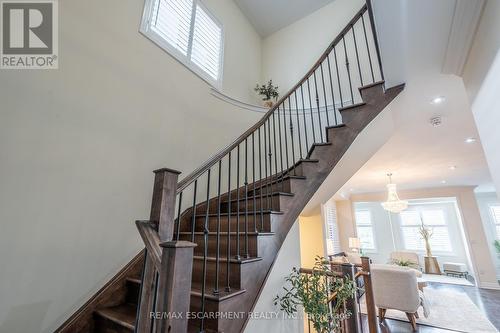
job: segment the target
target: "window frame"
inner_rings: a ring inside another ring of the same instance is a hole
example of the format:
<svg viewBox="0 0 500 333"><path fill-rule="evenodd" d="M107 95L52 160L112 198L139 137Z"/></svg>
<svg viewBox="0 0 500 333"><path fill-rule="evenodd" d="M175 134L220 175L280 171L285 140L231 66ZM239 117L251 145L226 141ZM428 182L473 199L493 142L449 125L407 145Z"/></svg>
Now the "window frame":
<svg viewBox="0 0 500 333"><path fill-rule="evenodd" d="M356 235L360 240L359 235L358 228L370 228L374 247L372 248L365 248L361 246L360 249L367 253L377 253L377 239L375 234L375 230L372 213L370 209L366 208L362 208L358 209L355 209L354 214L356 230ZM370 223L368 224L360 225L358 224L357 213L360 212L368 212L370 219L369 217Z"/></svg>
<svg viewBox="0 0 500 333"><path fill-rule="evenodd" d="M171 56L204 81L217 90L220 90L222 86L224 62L225 31L222 23L201 0L193 0L193 5L191 17L188 45L187 55L182 54L177 48L172 45L160 35L151 29L150 22L153 16L154 10L154 4L156 0L145 0L144 8L139 31L142 34ZM191 54L194 35L194 29L197 6L200 6L203 10L221 29L221 41L219 58L218 79L216 80L209 74L199 66L191 60Z"/></svg>
<svg viewBox="0 0 500 333"><path fill-rule="evenodd" d="M490 204L488 205L489 211L491 218L492 223L495 233L495 239L500 239L500 233L497 228L500 228L500 217L499 215L499 220L497 221L496 215L494 212L494 208L492 207L498 207L499 210L500 208L500 204L495 204L497 203L493 204Z"/></svg>
<svg viewBox="0 0 500 333"><path fill-rule="evenodd" d="M414 224L403 225L403 214L399 214L399 227L401 234L403 249L409 251L413 251L419 253L426 253L425 246L421 249L415 249L407 247L404 235L404 228L416 228L420 227L423 220L423 211L428 210L440 210L443 215L444 224L424 224L433 230L436 228L444 228L447 232L448 240L450 248L450 251L438 250L432 250L433 253L435 253L449 256L450 255L455 253L455 251L451 237L450 226L446 212L446 210L441 207L425 208L420 207L417 205L413 205L409 211L414 211L417 213L420 223Z"/></svg>

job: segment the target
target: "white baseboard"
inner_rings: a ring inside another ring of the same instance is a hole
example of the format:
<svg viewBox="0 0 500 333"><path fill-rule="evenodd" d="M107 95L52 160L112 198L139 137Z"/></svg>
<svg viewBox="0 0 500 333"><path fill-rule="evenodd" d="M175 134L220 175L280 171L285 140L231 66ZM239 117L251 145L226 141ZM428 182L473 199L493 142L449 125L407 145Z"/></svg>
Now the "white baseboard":
<svg viewBox="0 0 500 333"><path fill-rule="evenodd" d="M480 284L480 288L487 289L489 289L500 290L500 285L497 283L488 282L484 282Z"/></svg>

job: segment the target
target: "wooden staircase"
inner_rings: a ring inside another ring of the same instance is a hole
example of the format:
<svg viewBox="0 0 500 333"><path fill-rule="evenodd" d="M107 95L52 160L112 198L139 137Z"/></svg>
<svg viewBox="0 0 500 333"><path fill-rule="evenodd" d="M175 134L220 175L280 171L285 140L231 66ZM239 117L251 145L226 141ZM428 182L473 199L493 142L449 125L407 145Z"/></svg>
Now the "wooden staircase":
<svg viewBox="0 0 500 333"><path fill-rule="evenodd" d="M155 193L164 193L159 197L154 194L150 222L137 222L147 248L147 255L140 255L65 323L57 332L133 332L136 327L139 332L149 331L151 324L156 332L167 332L146 317L146 304L153 304L151 309L158 312L157 298L166 294L167 308L174 307L171 294L181 286L188 288L185 296L189 303L181 304L199 316L188 319L188 332L242 332L247 322L247 315L254 307L279 250L289 231L303 209L363 129L404 89L404 84L385 90L381 65L378 72L381 80L376 81L372 61L370 56L371 81L365 85L357 48L356 52L360 81L358 91L354 93L345 40L356 24L363 24L367 40L365 21L368 17L369 6L364 6L330 46L313 68L263 119L224 150L180 182L170 181L168 186L155 180ZM165 254L178 244L196 243L189 259L192 264L191 274L181 276L175 275L173 263L165 264ZM343 44L350 88L342 88L339 74L331 70L333 59L338 67L337 48ZM338 91L341 102L343 93L351 96L350 104L339 107L335 106L335 90L332 81L338 78ZM164 290L154 277L161 279L165 271L178 279ZM330 83L333 106L329 109L326 91ZM170 240L170 249L160 249L158 244ZM169 169L156 171L157 178L160 173L173 174ZM224 314L229 317L217 318L207 314ZM320 107L320 95L324 93L324 107ZM311 96L311 83L314 79L315 93ZM323 86L318 88L317 77L321 77ZM304 97L304 88L308 88L309 98ZM156 303L150 300L156 294ZM167 227L167 237L162 239ZM379 57L378 49L373 58ZM329 75L323 75L327 67ZM313 112L314 100L317 108ZM307 101L309 108L303 107Z"/></svg>

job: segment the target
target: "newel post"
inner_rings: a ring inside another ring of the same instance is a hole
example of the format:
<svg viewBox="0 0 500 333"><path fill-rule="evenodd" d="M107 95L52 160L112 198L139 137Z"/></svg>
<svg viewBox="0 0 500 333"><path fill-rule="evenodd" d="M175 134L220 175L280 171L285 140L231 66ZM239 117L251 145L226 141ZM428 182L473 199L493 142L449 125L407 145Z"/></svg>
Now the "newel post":
<svg viewBox="0 0 500 333"><path fill-rule="evenodd" d="M345 330L346 333L354 333L361 332L360 327L359 316L357 302L358 293L356 292L353 297L347 300L345 306L351 313L350 317L344 322L346 323ZM356 266L350 263L345 263L341 265L343 276L347 276L357 285L355 277L356 273Z"/></svg>
<svg viewBox="0 0 500 333"><path fill-rule="evenodd" d="M364 282L365 295L367 311L368 319L369 333L378 333L378 325L374 298L372 281L371 280L371 273L370 264L371 260L367 257L361 257Z"/></svg>

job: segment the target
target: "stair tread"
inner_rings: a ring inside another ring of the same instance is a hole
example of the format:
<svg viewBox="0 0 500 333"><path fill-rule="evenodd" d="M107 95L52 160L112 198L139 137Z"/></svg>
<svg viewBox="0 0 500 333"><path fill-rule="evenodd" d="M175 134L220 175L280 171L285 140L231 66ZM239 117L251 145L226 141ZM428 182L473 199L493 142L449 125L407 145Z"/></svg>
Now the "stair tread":
<svg viewBox="0 0 500 333"><path fill-rule="evenodd" d="M340 124L338 125L334 125L328 126L326 127L327 131L329 129L337 128L341 128L346 127L346 124Z"/></svg>
<svg viewBox="0 0 500 333"><path fill-rule="evenodd" d="M382 80L369 84L363 86L358 88L360 90L367 89L381 84L385 84L385 80Z"/></svg>
<svg viewBox="0 0 500 333"><path fill-rule="evenodd" d="M256 213L259 214L262 212L262 214L281 215L285 213L281 211L265 210L257 210ZM238 211L240 212L235 211L231 211L231 216L241 215L245 215L247 213L244 211ZM195 216L199 218L206 217L206 214L202 213L197 213ZM207 215L210 217L216 217L219 215L216 213L211 213ZM227 216L230 214L226 212L221 212L219 216ZM253 211L248 211L249 215L253 215Z"/></svg>
<svg viewBox="0 0 500 333"><path fill-rule="evenodd" d="M139 284L141 283L141 279L139 278L131 277L127 277L126 280L128 282Z"/></svg>
<svg viewBox="0 0 500 333"><path fill-rule="evenodd" d="M246 234L250 235L265 236L272 236L276 233L272 232L256 232L254 231L250 232L250 231ZM183 232L179 232L180 235L191 235L194 233L190 231L185 231ZM202 235L205 233L202 231L195 231L194 234L197 235ZM228 231L220 231L220 235L227 235ZM217 235L217 232L213 231L212 232L208 232L209 235ZM239 235L244 237L245 233L244 231L240 231ZM231 231L230 234L232 235L236 235L239 233Z"/></svg>
<svg viewBox="0 0 500 333"><path fill-rule="evenodd" d="M339 108L338 111L340 112L354 108L366 105L366 103L364 102L359 102L361 103L356 103L351 105Z"/></svg>
<svg viewBox="0 0 500 333"><path fill-rule="evenodd" d="M246 290L244 289L232 289L229 292L225 291L223 287L222 287L219 294L215 295L210 291L212 290L206 290L205 294L205 298L210 300L219 301L219 302L242 294L246 292ZM191 296L200 297L201 299L202 295L201 289L193 288L191 290Z"/></svg>
<svg viewBox="0 0 500 333"><path fill-rule="evenodd" d="M240 258L242 259L231 258L230 261L232 263L238 263L243 264L255 262L263 260L262 259L262 257L252 257L248 258ZM204 256L193 256L193 260L204 260ZM210 261L216 261L216 257L208 256L207 255L207 260ZM220 262L227 262L226 258L221 256L220 259L219 257Z"/></svg>
<svg viewBox="0 0 500 333"><path fill-rule="evenodd" d="M122 304L121 305L110 307L108 307L95 311L96 314L115 323L119 325L134 330L137 308L134 304Z"/></svg>
<svg viewBox="0 0 500 333"><path fill-rule="evenodd" d="M291 197L295 195L294 193L275 191L276 192L268 193L263 193L262 195L263 201L268 195L275 196L286 196ZM261 195L259 194L256 195L253 195L245 197L244 195L240 195L239 200L240 201L248 200L252 199L252 201L254 197L260 201ZM234 196L231 196L231 202L236 201L238 201L238 198ZM224 199L220 201L223 203L228 203L227 199ZM260 186L256 186L255 189L260 189ZM253 187L249 186L250 190L253 190Z"/></svg>

